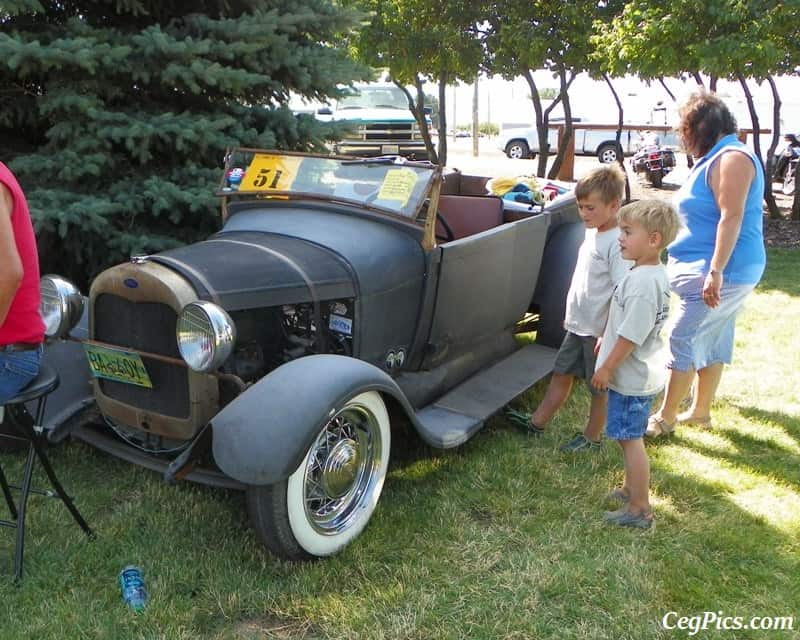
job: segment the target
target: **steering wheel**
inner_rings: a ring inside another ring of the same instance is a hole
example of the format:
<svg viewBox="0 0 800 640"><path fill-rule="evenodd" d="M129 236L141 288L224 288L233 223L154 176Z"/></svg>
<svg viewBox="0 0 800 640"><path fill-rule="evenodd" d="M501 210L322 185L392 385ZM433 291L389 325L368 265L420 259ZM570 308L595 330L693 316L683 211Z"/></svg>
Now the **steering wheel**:
<svg viewBox="0 0 800 640"><path fill-rule="evenodd" d="M436 239L445 242L449 242L455 239L455 235L451 227L440 211L437 218L444 230L445 234L441 235L438 233L435 234Z"/></svg>

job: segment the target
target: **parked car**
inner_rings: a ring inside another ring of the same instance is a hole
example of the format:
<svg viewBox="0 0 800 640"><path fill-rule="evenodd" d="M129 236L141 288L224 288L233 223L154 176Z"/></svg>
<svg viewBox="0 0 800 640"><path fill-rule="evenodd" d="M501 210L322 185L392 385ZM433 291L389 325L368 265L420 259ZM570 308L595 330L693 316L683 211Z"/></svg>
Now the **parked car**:
<svg viewBox="0 0 800 640"><path fill-rule="evenodd" d="M333 150L336 154L371 157L389 154L397 154L419 160L427 160L428 156L419 126L408 106L407 98L401 89L392 83L368 83L354 85L347 95L332 104L318 109L316 113L317 118L324 121L335 121L351 125L349 133L335 144ZM426 113L430 113L430 109L426 107Z"/></svg>
<svg viewBox="0 0 800 640"><path fill-rule="evenodd" d="M585 128L586 123L576 124L573 132L575 139L575 154L580 155L595 155L601 162L608 163L619 161L616 143L616 132L612 130L594 130ZM508 157L513 159L534 158L539 151L537 127L524 127L522 128L512 128L501 131L497 141L498 147L505 152ZM620 142L625 155L633 155L642 145L644 137L639 130L623 129ZM558 147L558 128L549 128L548 133L548 153L554 154ZM677 150L677 135L672 132L660 134L664 145Z"/></svg>
<svg viewBox="0 0 800 640"><path fill-rule="evenodd" d="M333 555L359 535L373 514L385 480L394 426L405 420L431 447L450 448L467 442L491 415L550 371L561 338L565 296L583 233L573 194L562 195L541 211L505 212L503 199L484 195L486 178L450 173L443 180L441 167L396 158L351 159L273 151L236 150L230 154L218 195L222 196L223 224L219 232L202 242L130 260L104 271L93 281L81 323L81 293L58 275L42 278L43 314L51 338L72 331L73 342L56 342L45 355L69 379L70 393L57 398L47 422L55 440L70 435L119 457L178 478L246 491L250 520L263 543L280 558L297 559ZM101 415L94 423L77 424L73 416L90 407ZM517 341L515 333L536 330L534 343Z"/></svg>

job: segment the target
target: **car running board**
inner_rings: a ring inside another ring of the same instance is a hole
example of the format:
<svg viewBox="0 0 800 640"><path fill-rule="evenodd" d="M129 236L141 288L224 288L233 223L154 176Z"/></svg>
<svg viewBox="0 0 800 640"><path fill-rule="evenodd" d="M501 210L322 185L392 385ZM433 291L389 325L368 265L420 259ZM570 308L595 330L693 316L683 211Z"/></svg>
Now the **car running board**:
<svg viewBox="0 0 800 640"><path fill-rule="evenodd" d="M450 448L461 445L473 436L475 432L483 426L485 420L552 371L557 350L532 343L522 348L485 370L476 374L431 404L416 413L416 426L422 438L430 445L437 448Z"/></svg>

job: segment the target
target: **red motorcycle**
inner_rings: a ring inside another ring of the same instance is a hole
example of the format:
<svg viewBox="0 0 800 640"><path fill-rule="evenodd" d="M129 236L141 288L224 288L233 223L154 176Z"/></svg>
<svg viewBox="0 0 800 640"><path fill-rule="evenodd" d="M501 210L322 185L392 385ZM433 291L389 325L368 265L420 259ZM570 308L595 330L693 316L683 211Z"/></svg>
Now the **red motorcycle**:
<svg viewBox="0 0 800 640"><path fill-rule="evenodd" d="M662 186L664 176L671 172L676 165L675 154L671 149L661 146L659 139L656 137L650 140L646 140L640 148L634 155L631 161L634 172L639 173L645 173L646 177L654 187L659 188Z"/></svg>

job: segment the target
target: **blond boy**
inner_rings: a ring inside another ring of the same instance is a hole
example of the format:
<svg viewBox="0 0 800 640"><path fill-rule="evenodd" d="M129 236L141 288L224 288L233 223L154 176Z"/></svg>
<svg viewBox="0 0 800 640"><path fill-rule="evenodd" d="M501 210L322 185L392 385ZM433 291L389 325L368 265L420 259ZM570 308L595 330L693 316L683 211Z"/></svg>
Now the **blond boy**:
<svg viewBox="0 0 800 640"><path fill-rule="evenodd" d="M614 290L607 323L597 359L597 369L590 383L599 391L608 391L607 437L618 442L623 452L625 473L623 485L611 492L610 497L624 503L620 509L604 513L606 522L625 527L650 528L654 522L649 500L649 461L644 447L643 440L653 399L664 386L666 375L664 344L660 333L669 311L670 291L666 269L660 262L661 251L676 237L680 224L678 214L670 204L657 200L644 200L627 205L620 210L618 216L620 231L619 242L623 258L633 261L634 266Z"/></svg>

